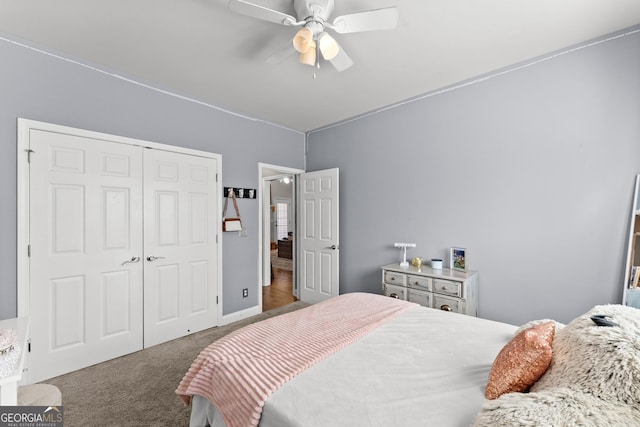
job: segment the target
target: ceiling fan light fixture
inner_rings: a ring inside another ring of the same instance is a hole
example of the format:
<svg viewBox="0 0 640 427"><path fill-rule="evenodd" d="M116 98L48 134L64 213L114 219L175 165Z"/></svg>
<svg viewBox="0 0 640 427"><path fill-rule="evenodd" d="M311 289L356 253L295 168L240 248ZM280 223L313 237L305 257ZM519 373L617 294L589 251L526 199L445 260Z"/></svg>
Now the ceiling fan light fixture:
<svg viewBox="0 0 640 427"><path fill-rule="evenodd" d="M316 45L315 41L312 40L310 45L308 49L300 54L299 63L307 65L314 66L316 62Z"/></svg>
<svg viewBox="0 0 640 427"><path fill-rule="evenodd" d="M313 34L312 30L306 27L302 27L296 34L293 39L293 45L296 50L297 51L302 54L306 52L310 49L311 44L314 43L313 38Z"/></svg>
<svg viewBox="0 0 640 427"><path fill-rule="evenodd" d="M331 60L335 58L339 52L340 48L335 39L325 32L323 32L318 35L318 46L320 51L322 55L325 60Z"/></svg>
<svg viewBox="0 0 640 427"><path fill-rule="evenodd" d="M353 61L333 37L326 34L325 28L341 34L393 29L397 26L399 17L398 8L394 6L349 13L331 18L334 12L335 0L288 0L287 4L292 2L296 16L252 2L258 0L227 0L231 10L250 17L290 27L301 27L291 41L293 49L289 48L267 58L267 63L276 63L285 58L295 50L300 54L300 63L320 66L320 57L329 62L338 71L343 71L352 66Z"/></svg>

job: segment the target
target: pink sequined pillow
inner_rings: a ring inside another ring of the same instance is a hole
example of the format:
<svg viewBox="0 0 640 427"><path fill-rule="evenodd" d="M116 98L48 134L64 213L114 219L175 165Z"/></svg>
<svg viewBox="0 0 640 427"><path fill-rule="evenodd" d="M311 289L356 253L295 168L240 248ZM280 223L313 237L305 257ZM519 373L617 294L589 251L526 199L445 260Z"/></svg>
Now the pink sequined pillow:
<svg viewBox="0 0 640 427"><path fill-rule="evenodd" d="M499 353L493 363L485 393L486 399L495 399L503 394L511 392L525 392L545 373L552 359L552 344L555 333L555 322L549 321L526 329L517 334Z"/></svg>

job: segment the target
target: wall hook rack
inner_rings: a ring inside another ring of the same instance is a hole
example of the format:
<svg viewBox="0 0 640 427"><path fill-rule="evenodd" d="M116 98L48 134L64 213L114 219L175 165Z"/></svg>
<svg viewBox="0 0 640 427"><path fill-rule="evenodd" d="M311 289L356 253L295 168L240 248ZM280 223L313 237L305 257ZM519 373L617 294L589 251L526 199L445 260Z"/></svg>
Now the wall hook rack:
<svg viewBox="0 0 640 427"><path fill-rule="evenodd" d="M236 194L236 198L243 199L256 199L256 193L257 193L256 189L243 188L233 187L224 187L224 192L223 190L224 197L229 197L229 191L231 190Z"/></svg>

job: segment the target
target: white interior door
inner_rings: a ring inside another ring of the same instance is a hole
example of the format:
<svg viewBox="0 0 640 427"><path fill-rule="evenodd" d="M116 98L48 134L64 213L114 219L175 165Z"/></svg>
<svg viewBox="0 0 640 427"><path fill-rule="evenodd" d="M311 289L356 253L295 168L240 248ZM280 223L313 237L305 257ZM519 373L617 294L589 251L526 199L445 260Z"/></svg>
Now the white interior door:
<svg viewBox="0 0 640 427"><path fill-rule="evenodd" d="M217 207L217 187L216 183L217 161L213 159L151 149L144 152L145 193L144 198L144 273L145 277L144 294L144 345L147 347L217 325L217 245L216 241Z"/></svg>
<svg viewBox="0 0 640 427"><path fill-rule="evenodd" d="M339 295L339 191L338 168L299 174L298 192L300 232L298 241L299 247L299 264L300 300L310 303L315 303Z"/></svg>
<svg viewBox="0 0 640 427"><path fill-rule="evenodd" d="M142 312L143 283L142 254L142 152L140 147L109 142L92 138L31 129L29 135L29 148L33 151L30 164L29 217L30 243L29 274L30 279L29 304L31 339L31 352L29 356L29 382L35 382L139 350L143 347Z"/></svg>

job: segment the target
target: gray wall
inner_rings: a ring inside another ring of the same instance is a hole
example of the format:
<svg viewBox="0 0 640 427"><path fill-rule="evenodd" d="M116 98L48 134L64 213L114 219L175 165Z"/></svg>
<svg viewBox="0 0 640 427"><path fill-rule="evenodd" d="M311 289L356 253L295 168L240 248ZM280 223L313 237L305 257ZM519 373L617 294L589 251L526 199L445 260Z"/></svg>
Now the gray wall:
<svg viewBox="0 0 640 427"><path fill-rule="evenodd" d="M308 137L307 171L340 167L340 293L356 291L380 292L380 266L400 260L401 252L391 246L396 242L416 242L417 248L409 251L408 256L446 257L450 246L467 246L470 267L480 273L479 312L482 317L519 324L529 320L547 317L566 322L597 304L620 303L633 187L636 173L640 172L640 32L570 52L517 70L431 96L354 121L311 133Z"/></svg>
<svg viewBox="0 0 640 427"><path fill-rule="evenodd" d="M303 169L304 165L304 134L234 115L125 81L58 58L5 41L0 41L0 196L0 298L0 319L16 316L16 161L17 155L16 124L19 117L222 154L223 186L258 188L258 162ZM257 305L258 297L254 291L244 300L241 295L241 288L258 289L258 205L257 200L239 200L243 221L248 229L248 237L242 239L235 233L223 233L223 269L224 315Z"/></svg>
<svg viewBox="0 0 640 427"><path fill-rule="evenodd" d="M449 245L468 247L470 267L480 272L480 316L516 323L547 316L566 322L595 304L619 302L634 177L640 168L640 34L636 33L568 53L509 73L429 97L367 117L308 135L307 170L340 167L341 195L341 291L380 291L380 265L400 260L400 252L391 245L399 240L418 243L409 256L444 257ZM16 118L21 117L223 154L223 186L258 188L258 162L304 169L303 135L168 95L0 40L0 197L0 319L16 315ZM250 233L246 239L231 233L224 234L224 314L257 305L257 294L242 300L240 288L257 289L257 200L240 200L240 208Z"/></svg>

